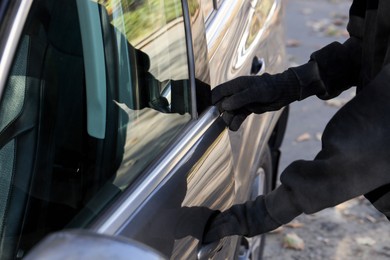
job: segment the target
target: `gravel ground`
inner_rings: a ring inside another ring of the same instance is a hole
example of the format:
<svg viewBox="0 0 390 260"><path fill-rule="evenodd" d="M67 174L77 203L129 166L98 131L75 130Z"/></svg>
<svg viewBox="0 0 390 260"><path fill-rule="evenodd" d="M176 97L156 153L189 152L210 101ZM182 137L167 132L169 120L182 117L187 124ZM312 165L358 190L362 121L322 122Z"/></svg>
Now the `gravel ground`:
<svg viewBox="0 0 390 260"><path fill-rule="evenodd" d="M336 207L327 209L313 215L302 215L288 225L281 228L272 233L268 234L266 238L266 248L264 256L265 260L278 259L289 260L287 259L311 260L334 259L338 260L359 259L371 259L379 260L390 259L390 245L389 241L390 231L389 221L385 218L377 211L363 198L359 198L347 202ZM286 244L286 237L292 234L297 235Z"/></svg>
<svg viewBox="0 0 390 260"><path fill-rule="evenodd" d="M304 260L309 259L325 259L346 260L350 259L373 260L390 259L390 222L371 206L364 198L360 197L342 204L336 207L327 209L312 215L301 215L291 223L266 236L266 244L264 256L264 260L279 259L287 260L292 259ZM291 65L301 64L307 61L310 53L333 41L344 41L348 35L345 29L348 18L348 11L351 1L347 0L289 0L287 5L285 21L286 25L286 43ZM285 139L282 148L282 156L280 168L282 170L290 163L297 159L312 159L320 149L320 138L325 125L336 111L354 95L352 90L335 99L327 102L312 98L293 104L290 108L290 118Z"/></svg>

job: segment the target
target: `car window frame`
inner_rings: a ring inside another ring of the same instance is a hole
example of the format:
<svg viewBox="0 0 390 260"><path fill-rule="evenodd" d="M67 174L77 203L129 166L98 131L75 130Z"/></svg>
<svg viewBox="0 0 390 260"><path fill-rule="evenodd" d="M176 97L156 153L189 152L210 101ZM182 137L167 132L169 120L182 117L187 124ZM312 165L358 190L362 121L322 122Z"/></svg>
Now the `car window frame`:
<svg viewBox="0 0 390 260"><path fill-rule="evenodd" d="M181 1L182 5L184 26L184 28L186 43L187 52L188 72L190 87L191 110L191 114L192 120L198 119L197 106L196 86L195 77L195 59L191 29L191 22L188 3L186 0Z"/></svg>
<svg viewBox="0 0 390 260"><path fill-rule="evenodd" d="M7 37L0 39L0 47L4 47L0 51L1 58L0 63L1 67L0 76L0 99L5 89L9 74L15 59L15 55L21 42L23 31L26 25L26 21L31 11L33 0L17 0L7 11L7 16L4 20L8 23L2 23L0 28L6 27L9 32ZM186 134L198 117L196 101L195 81L194 56L192 45L192 41L190 23L190 19L188 13L187 1L182 1L183 17L183 23L185 35L187 53L186 55L188 68L189 84L190 93L189 97L191 101L191 119L186 124L186 126L177 133L175 138L165 147L157 157L152 160L151 164L155 164L165 158L163 155L169 153L169 149L176 143L181 141L181 137ZM143 179L147 174L150 169L146 168L138 175L137 179ZM100 216L101 212L96 216ZM130 187L134 185L131 183ZM125 189L128 190L129 186Z"/></svg>
<svg viewBox="0 0 390 260"><path fill-rule="evenodd" d="M191 28L190 24L192 20L189 18L187 1L180 1L181 6L182 10L183 23L182 27L184 34L183 40L185 40L186 56L185 55L188 74L188 91L189 89L188 98L190 101L190 110L188 114L190 117L189 121L186 122L182 128L176 132L174 136L165 147L161 149L157 155L150 161L149 165L154 165L164 159L166 154L168 153L173 145L181 140L182 136L185 136L186 131L192 123L198 119L197 106L196 100L197 100L196 94L196 90L194 56L192 45ZM148 173L152 167L148 166L139 172L131 184L127 185L127 187L123 190L126 191L132 187L138 185L136 183L141 180L148 177Z"/></svg>
<svg viewBox="0 0 390 260"><path fill-rule="evenodd" d="M118 197L103 211L96 218L88 227L95 232L113 235L119 235L128 222L147 199L156 191L163 181L170 177L172 171L181 166L190 151L195 143L199 142L204 134L220 117L218 110L215 106L210 106L199 115L197 103L198 97L196 91L197 86L196 81L197 77L196 68L196 61L194 51L194 42L192 28L193 17L191 17L188 1L183 0L182 3L184 25L187 48L187 54L192 107L191 114L192 118L187 124L176 136L170 144L151 163L125 191ZM206 56L205 64L208 74L209 72L208 59ZM209 74L204 78L206 84L209 84ZM223 130L222 123L219 127ZM203 44L207 44L205 38ZM199 0L190 0L194 2Z"/></svg>
<svg viewBox="0 0 390 260"><path fill-rule="evenodd" d="M152 159L148 166L139 172L134 180L123 190L121 195L115 198L109 203L105 205L105 209L96 214L93 220L81 228L93 228L98 226L103 222L103 227L99 227L99 232L110 233L105 230L105 226L112 224L111 221L102 221L103 218L115 219L119 213L117 213L113 216L109 213L111 209L119 207L119 210L125 208L126 214L130 211L127 207L128 201L134 196L138 196L140 192L146 194L153 191L154 184L144 185L145 180L151 179L156 180L155 184L160 183L161 177L170 173L173 160L176 164L175 156L170 155L177 154L181 157L189 144L193 144L191 135L198 137L204 132L203 127L199 128L199 125L209 125L217 119L219 114L215 108L207 109L204 114L208 115L204 119L199 117L198 108L196 87L197 89L195 66L195 57L193 45L191 18L187 0L181 0L184 31L186 44L186 53L189 87L189 98L191 103L190 108L191 110L189 114L191 116L190 120L186 122L185 126L176 133L174 138L162 149L156 157ZM185 145L185 150L173 151L172 147L182 146ZM169 160L170 164L164 164ZM138 201L142 204L142 199Z"/></svg>

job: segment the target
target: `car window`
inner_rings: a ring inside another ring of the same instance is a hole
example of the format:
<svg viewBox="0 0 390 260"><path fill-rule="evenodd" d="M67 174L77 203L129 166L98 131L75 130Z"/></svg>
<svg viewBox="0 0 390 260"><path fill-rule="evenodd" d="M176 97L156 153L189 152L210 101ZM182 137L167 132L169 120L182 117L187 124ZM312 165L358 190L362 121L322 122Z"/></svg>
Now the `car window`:
<svg viewBox="0 0 390 260"><path fill-rule="evenodd" d="M97 1L85 0L36 0L32 6L0 104L0 185L2 192L0 196L0 256L5 259L24 256L25 252L47 233L67 227L80 227L87 224L119 194L130 185L166 148L191 118L191 103L186 41L181 0L152 0L148 1L108 0Z"/></svg>
<svg viewBox="0 0 390 260"><path fill-rule="evenodd" d="M181 3L179 0L169 0L165 1L147 1L143 2L121 1L102 1L103 8L102 13L103 30L106 35L114 30L116 41L105 42L107 59L115 54L110 50L119 50L119 58L121 65L117 71L108 71L108 78L114 78L118 72L122 87L115 102L130 121L124 124L127 125L125 146L123 158L115 177L114 183L124 189L136 175L136 173L144 169L150 162L172 138L184 124L190 120L191 104L187 53ZM128 81L132 82L130 89L123 86L129 86ZM131 67L130 74L128 67Z"/></svg>

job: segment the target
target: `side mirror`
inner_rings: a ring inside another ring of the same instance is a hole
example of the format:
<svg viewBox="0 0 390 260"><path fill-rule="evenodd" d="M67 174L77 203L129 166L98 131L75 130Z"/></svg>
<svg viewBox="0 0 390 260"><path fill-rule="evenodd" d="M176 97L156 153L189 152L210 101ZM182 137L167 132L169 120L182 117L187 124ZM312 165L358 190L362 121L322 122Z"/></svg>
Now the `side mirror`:
<svg viewBox="0 0 390 260"><path fill-rule="evenodd" d="M85 230L70 230L68 231L63 231L51 234L43 240L28 253L24 259L27 260L50 259L64 260L69 259L79 259L90 260L95 259L108 260L114 259L118 260L133 259L158 260L163 260L168 259L155 250L136 241L125 238L100 234Z"/></svg>

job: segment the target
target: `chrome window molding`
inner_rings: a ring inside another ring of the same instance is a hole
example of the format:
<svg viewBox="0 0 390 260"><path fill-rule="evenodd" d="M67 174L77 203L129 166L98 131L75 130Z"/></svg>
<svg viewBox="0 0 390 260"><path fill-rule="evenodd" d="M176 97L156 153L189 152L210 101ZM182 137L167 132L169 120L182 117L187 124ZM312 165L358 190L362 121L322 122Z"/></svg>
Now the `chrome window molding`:
<svg viewBox="0 0 390 260"><path fill-rule="evenodd" d="M212 107L208 110L198 120L194 120L187 126L187 130L179 140L167 153L157 164L152 166L150 172L146 172L145 176L148 176L140 183L136 184L134 188L131 188L125 191L121 199L113 206L95 223L89 228L99 233L114 235L119 234L123 228L137 210L159 186L163 182L167 181L171 175L170 174L174 169L180 165L194 146L202 137L207 130L219 117L219 113L216 107Z"/></svg>
<svg viewBox="0 0 390 260"><path fill-rule="evenodd" d="M10 10L8 15L3 22L3 26L5 26L2 31L3 37L0 43L0 51L1 55L0 62L0 101L2 96L10 68L12 65L14 55L18 46L18 43L33 0L19 0L21 1L16 1L8 8L12 10Z"/></svg>

